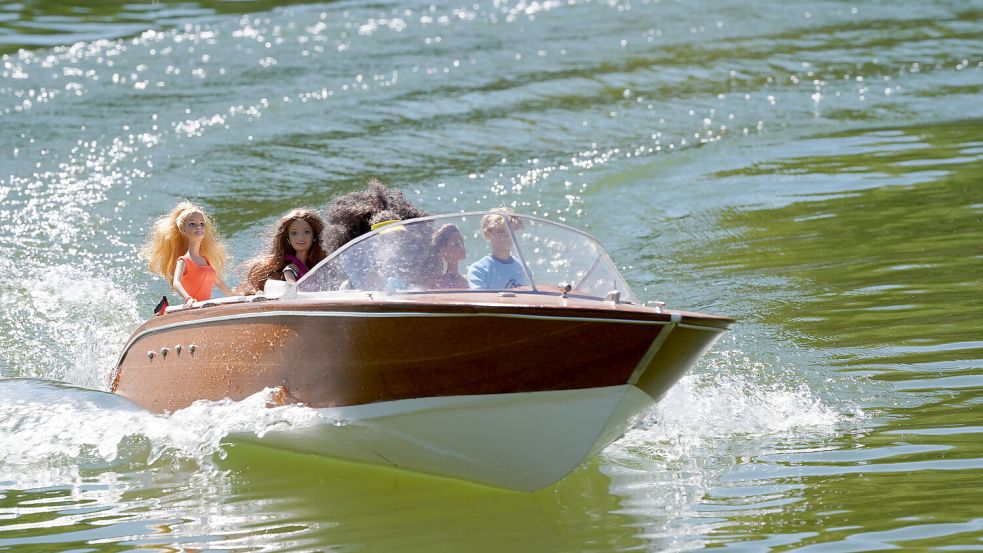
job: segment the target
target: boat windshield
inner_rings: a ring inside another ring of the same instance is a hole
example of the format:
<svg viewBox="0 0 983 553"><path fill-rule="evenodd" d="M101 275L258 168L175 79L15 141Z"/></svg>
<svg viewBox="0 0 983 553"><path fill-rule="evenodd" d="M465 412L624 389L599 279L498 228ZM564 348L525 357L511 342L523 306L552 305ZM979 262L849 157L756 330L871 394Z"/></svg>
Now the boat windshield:
<svg viewBox="0 0 983 553"><path fill-rule="evenodd" d="M300 292L326 292L348 290L399 292L468 291L563 292L568 285L570 295L604 298L615 292L622 302L638 303L637 298L595 238L571 227L541 218L494 210L429 217L395 222L380 227L348 243L315 267L298 282Z"/></svg>

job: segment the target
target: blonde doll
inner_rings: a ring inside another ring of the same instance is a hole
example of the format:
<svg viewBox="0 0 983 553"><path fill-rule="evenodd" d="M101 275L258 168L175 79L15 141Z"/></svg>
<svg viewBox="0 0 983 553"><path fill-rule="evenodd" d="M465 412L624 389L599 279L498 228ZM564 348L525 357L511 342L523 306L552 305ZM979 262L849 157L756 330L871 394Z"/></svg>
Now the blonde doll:
<svg viewBox="0 0 983 553"><path fill-rule="evenodd" d="M290 282L295 282L326 257L321 235L325 226L317 212L312 209L302 208L292 210L278 220L273 229L272 242L268 251L257 256L246 263L245 276L238 290L244 294L254 294L263 289L266 281L270 279L280 279Z"/></svg>
<svg viewBox="0 0 983 553"><path fill-rule="evenodd" d="M195 302L210 299L214 285L227 295L234 295L221 278L226 258L226 246L214 232L211 220L199 206L183 200L169 213L162 216L155 222L147 241L141 249L141 256L148 260L149 270L171 281L174 288L182 297L185 305L192 306Z"/></svg>

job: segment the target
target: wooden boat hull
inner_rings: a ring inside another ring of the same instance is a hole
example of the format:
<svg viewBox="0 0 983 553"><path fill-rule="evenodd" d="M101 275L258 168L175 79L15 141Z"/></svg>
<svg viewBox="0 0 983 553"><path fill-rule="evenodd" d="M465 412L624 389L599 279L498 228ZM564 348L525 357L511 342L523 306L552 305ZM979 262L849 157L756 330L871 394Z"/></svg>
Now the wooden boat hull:
<svg viewBox="0 0 983 553"><path fill-rule="evenodd" d="M551 484L619 436L694 363L732 321L724 318L544 295L501 297L478 294L382 296L360 293L341 298L230 303L174 312L149 321L136 331L121 356L110 388L141 406L157 412L174 411L199 400L242 399L269 387L278 390L280 403L300 403L319 410L326 419L346 422L264 435L261 443L465 479L505 488L531 490Z"/></svg>

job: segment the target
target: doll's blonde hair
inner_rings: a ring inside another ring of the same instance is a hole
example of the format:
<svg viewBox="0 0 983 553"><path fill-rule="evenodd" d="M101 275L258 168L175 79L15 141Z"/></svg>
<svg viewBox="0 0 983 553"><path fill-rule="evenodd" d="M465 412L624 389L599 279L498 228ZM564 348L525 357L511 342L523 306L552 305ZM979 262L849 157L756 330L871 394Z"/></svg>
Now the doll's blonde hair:
<svg viewBox="0 0 983 553"><path fill-rule="evenodd" d="M181 201L173 210L163 215L155 221L146 241L141 248L140 255L147 260L150 272L163 276L169 283L173 281L178 258L187 253L189 246L189 242L182 233L182 229L189 216L195 213L201 214L205 222L205 234L200 246L200 254L207 259L220 278L226 261L226 246L214 229L212 221L202 208L188 201Z"/></svg>
<svg viewBox="0 0 983 553"><path fill-rule="evenodd" d="M514 232L519 232L524 230L524 225L521 219L513 214L511 209L505 207L491 208L489 212L482 216L480 223L480 231L487 237L488 232L499 227L505 227L506 223L506 217L508 217L508 223Z"/></svg>

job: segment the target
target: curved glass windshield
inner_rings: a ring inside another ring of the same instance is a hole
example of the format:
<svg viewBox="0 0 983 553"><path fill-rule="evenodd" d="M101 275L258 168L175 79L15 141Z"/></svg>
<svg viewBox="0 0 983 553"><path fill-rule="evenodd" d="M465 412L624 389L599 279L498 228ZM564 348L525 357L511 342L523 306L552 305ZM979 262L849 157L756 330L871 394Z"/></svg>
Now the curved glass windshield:
<svg viewBox="0 0 983 553"><path fill-rule="evenodd" d="M561 292L569 285L571 295L603 298L615 290L623 302L638 303L637 299L597 241L588 234L552 221L505 211L493 210L430 217L390 223L348 243L312 269L298 284L300 292L325 292L351 290L399 292L439 291L512 291Z"/></svg>

